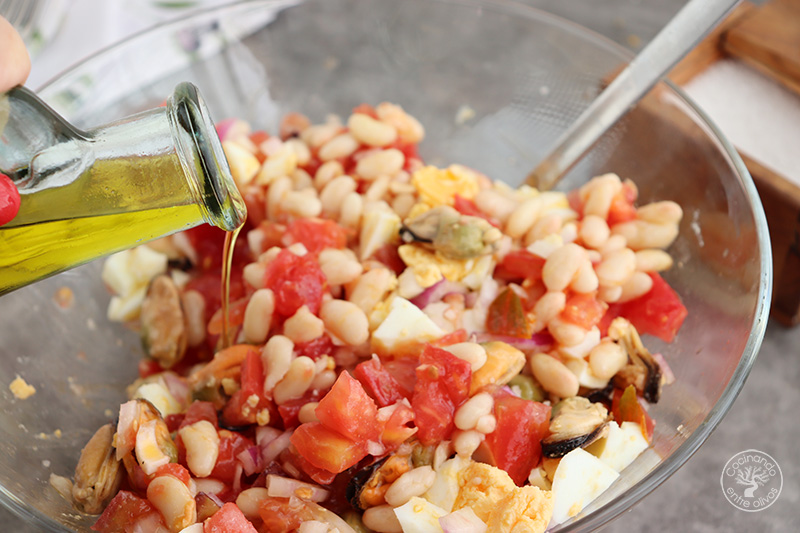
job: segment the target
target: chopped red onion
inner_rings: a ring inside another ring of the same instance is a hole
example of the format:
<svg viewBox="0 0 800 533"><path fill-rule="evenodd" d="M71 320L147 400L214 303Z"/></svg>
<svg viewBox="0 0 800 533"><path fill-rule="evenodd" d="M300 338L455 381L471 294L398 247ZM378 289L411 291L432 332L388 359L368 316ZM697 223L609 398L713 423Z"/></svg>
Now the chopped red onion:
<svg viewBox="0 0 800 533"><path fill-rule="evenodd" d="M266 486L269 496L283 498L300 497L304 500L308 500L316 502L322 502L329 498L330 492L317 485L303 482L291 478L270 474L266 480Z"/></svg>
<svg viewBox="0 0 800 533"><path fill-rule="evenodd" d="M327 523L315 520L303 522L298 529L298 533L328 533L329 527Z"/></svg>
<svg viewBox="0 0 800 533"><path fill-rule="evenodd" d="M249 124L245 121L235 118L231 118L220 121L216 124L216 131L221 142L237 136L243 135L245 136L249 134L250 130Z"/></svg>
<svg viewBox="0 0 800 533"><path fill-rule="evenodd" d="M467 294L468 290L464 284L443 279L426 289L419 295L409 301L421 309L423 309L431 303L441 301L443 297L452 293Z"/></svg>
<svg viewBox="0 0 800 533"><path fill-rule="evenodd" d="M197 495L202 494L203 494L221 508L222 506L223 508L224 503L217 495L213 493L204 492Z"/></svg>
<svg viewBox="0 0 800 533"><path fill-rule="evenodd" d="M485 533L487 530L487 525L476 515L470 507L465 507L443 516L438 519L444 533Z"/></svg>
<svg viewBox="0 0 800 533"><path fill-rule="evenodd" d="M261 462L261 454L260 449L256 446L252 446L239 453L236 457L242 466L245 474L249 476L263 469Z"/></svg>
<svg viewBox="0 0 800 533"><path fill-rule="evenodd" d="M538 351L542 351L553 345L554 341L553 337L548 333L539 333L535 334L530 338L519 338L511 336L486 333L476 333L476 342L502 341L524 352Z"/></svg>
<svg viewBox="0 0 800 533"><path fill-rule="evenodd" d="M675 377L673 372L668 364L662 354L656 353L652 354L653 358L659 366L662 372L663 380L663 385L669 385L675 382Z"/></svg>
<svg viewBox="0 0 800 533"><path fill-rule="evenodd" d="M162 374L162 378L167 389L173 398L180 404L184 406L188 405L186 400L190 398L190 388L185 379L171 372L166 372Z"/></svg>
<svg viewBox="0 0 800 533"><path fill-rule="evenodd" d="M281 452L289 446L292 431L286 431L270 442L265 447L261 449L261 453L264 464L268 464L275 460Z"/></svg>
<svg viewBox="0 0 800 533"><path fill-rule="evenodd" d="M167 533L171 530L164 526L162 518L160 513L148 513L143 516L134 523L132 529L131 528L132 533Z"/></svg>
<svg viewBox="0 0 800 533"><path fill-rule="evenodd" d="M267 426L261 426L256 429L256 443L259 448L263 450L268 444L274 440L284 432L276 428L271 427Z"/></svg>

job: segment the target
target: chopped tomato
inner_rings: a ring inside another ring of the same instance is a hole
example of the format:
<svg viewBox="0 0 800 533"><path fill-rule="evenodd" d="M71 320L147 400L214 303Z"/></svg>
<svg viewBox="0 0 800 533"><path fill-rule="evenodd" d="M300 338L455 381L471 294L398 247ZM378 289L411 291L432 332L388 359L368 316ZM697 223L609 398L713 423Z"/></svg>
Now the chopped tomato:
<svg viewBox="0 0 800 533"><path fill-rule="evenodd" d="M184 231L198 258L198 267L202 270L207 271L221 268L222 262L222 255L226 231L206 223ZM234 247L234 253L233 264L242 266L250 262L250 255L247 244L246 239L238 239Z"/></svg>
<svg viewBox="0 0 800 533"><path fill-rule="evenodd" d="M465 329L461 328L447 334L437 339L430 342L431 345L437 347L444 347L459 343L466 342L469 336Z"/></svg>
<svg viewBox="0 0 800 533"><path fill-rule="evenodd" d="M182 427L190 425L201 420L205 420L208 421L218 428L218 418L216 409L211 402L196 400L190 404L180 425Z"/></svg>
<svg viewBox="0 0 800 533"><path fill-rule="evenodd" d="M287 498L267 497L260 501L258 512L263 521L262 533L290 533L296 531L304 521L312 520L313 516L303 500L296 498Z"/></svg>
<svg viewBox="0 0 800 533"><path fill-rule="evenodd" d="M409 392L405 390L381 363L380 359L374 357L357 365L354 371L355 376L360 382L368 394L374 399L378 406L383 407L393 404L398 400L409 397Z"/></svg>
<svg viewBox="0 0 800 533"><path fill-rule="evenodd" d="M454 197L454 208L462 214L464 215L482 218L491 224L496 227L500 227L498 221L492 218L481 211L473 201L456 194Z"/></svg>
<svg viewBox="0 0 800 533"><path fill-rule="evenodd" d="M650 276L653 281L653 287L648 293L631 301L620 304L611 304L603 318L601 332L604 333L612 320L618 316L626 317L641 334L651 334L667 342L672 342L688 313L679 296L659 274L651 272Z"/></svg>
<svg viewBox="0 0 800 533"><path fill-rule="evenodd" d="M302 397L292 400L290 400L278 406L278 411L286 429L294 427L300 424L298 416L300 410L307 402L316 402L319 398L319 392L314 390L306 392Z"/></svg>
<svg viewBox="0 0 800 533"><path fill-rule="evenodd" d="M245 190L242 194L247 211L247 227L257 227L266 219L266 198L265 189L261 187L253 187ZM259 254L265 250L261 249L254 253Z"/></svg>
<svg viewBox="0 0 800 533"><path fill-rule="evenodd" d="M263 252L273 247L279 246L283 246L283 237L286 232L286 225L270 221L263 221L258 228L263 235L263 240L260 247Z"/></svg>
<svg viewBox="0 0 800 533"><path fill-rule="evenodd" d="M305 459L297 450L294 446L290 445L287 449L282 452L280 456L280 460L281 464L289 464L294 466L304 473L314 482L324 486L330 485L338 475L336 474L315 466Z"/></svg>
<svg viewBox="0 0 800 533"><path fill-rule="evenodd" d="M164 371L164 370L161 366L157 360L149 358L144 358L139 361L138 366L138 371L140 379L144 379L146 378Z"/></svg>
<svg viewBox="0 0 800 533"><path fill-rule="evenodd" d="M650 442L654 431L655 422L649 415L638 397L634 386L630 385L623 391L615 387L612 399L612 412L615 421L619 424L626 421L638 423L645 438Z"/></svg>
<svg viewBox="0 0 800 533"><path fill-rule="evenodd" d="M302 243L309 252L313 253L317 253L326 248L335 248L340 249L345 247L347 243L347 230L332 220L304 218L294 219L288 226L283 242L287 246L294 243Z"/></svg>
<svg viewBox="0 0 800 533"><path fill-rule="evenodd" d="M378 420L382 422L381 438L381 442L385 447L387 452L394 450L416 433L417 429L408 425L415 421L414 411L405 402L399 401L394 404L384 407L378 410Z"/></svg>
<svg viewBox="0 0 800 533"><path fill-rule="evenodd" d="M561 318L565 321L578 325L585 329L589 330L600 322L607 308L607 304L596 299L593 295L585 294L572 294L566 301L565 307L561 314Z"/></svg>
<svg viewBox="0 0 800 533"><path fill-rule="evenodd" d="M535 281L541 279L545 259L531 253L526 250L518 250L507 253L501 262L498 266L502 270L501 274L508 279L525 279Z"/></svg>
<svg viewBox="0 0 800 533"><path fill-rule="evenodd" d="M382 365L392 377L396 380L400 387L402 392L405 393L407 398L411 398L416 382L416 368L419 363L419 358L416 356L413 357L407 356L386 360L382 360Z"/></svg>
<svg viewBox="0 0 800 533"><path fill-rule="evenodd" d="M608 225L612 226L616 224L632 220L636 218L636 209L634 205L637 198L637 193L636 189L626 183L624 183L621 189L612 199L608 214L607 221Z"/></svg>
<svg viewBox="0 0 800 533"><path fill-rule="evenodd" d="M244 515L237 505L229 502L223 505L217 512L204 522L203 533L258 533L253 525Z"/></svg>
<svg viewBox="0 0 800 533"><path fill-rule="evenodd" d="M397 250L397 246L392 244L386 244L378 249L373 255L372 258L378 261L394 272L397 276L405 270L406 266L400 257Z"/></svg>
<svg viewBox="0 0 800 533"><path fill-rule="evenodd" d="M380 430L377 420L377 407L374 401L367 393L359 381L354 378L346 371L342 371L331 389L320 401L315 411L318 419L326 427L337 432L354 441L378 440Z"/></svg>
<svg viewBox="0 0 800 533"><path fill-rule="evenodd" d="M223 421L229 427L242 426L256 423L258 413L263 409L270 409L270 401L263 395L264 373L260 352L253 348L249 348L241 365L240 390L236 391L226 405L222 414Z"/></svg>
<svg viewBox="0 0 800 533"><path fill-rule="evenodd" d="M188 470L182 465L175 463L169 463L162 466L157 469L153 477L157 477L166 475L170 475L178 479L188 486L191 482L191 476Z"/></svg>
<svg viewBox="0 0 800 533"><path fill-rule="evenodd" d="M487 332L498 335L506 335L519 338L530 338L532 332L520 298L511 288L507 288L502 291L489 306L486 322Z"/></svg>
<svg viewBox="0 0 800 533"><path fill-rule="evenodd" d="M356 442L331 429L327 428L320 422L303 423L294 431L291 437L291 442L302 456L313 465L333 473L339 473L354 465L368 454L366 441Z"/></svg>
<svg viewBox="0 0 800 533"><path fill-rule="evenodd" d="M231 329L237 328L243 324L245 311L250 297L246 297L235 301L231 301L228 310L228 324ZM212 316L208 323L207 330L210 335L221 335L223 326L223 315L221 306Z"/></svg>
<svg viewBox="0 0 800 533"><path fill-rule="evenodd" d="M471 368L469 363L442 349L426 345L420 357L419 365L416 370L417 379L411 403L414 413L420 441L425 445L437 443L445 439L452 433L454 426L453 420L456 407L468 398L471 379Z"/></svg>
<svg viewBox="0 0 800 533"><path fill-rule="evenodd" d="M272 290L275 296L275 311L285 317L292 316L302 305L307 305L310 311L315 314L319 312L323 294L327 286L326 279L314 254L307 254L301 257L296 255L290 251L283 249L274 260L267 265L265 276L266 286Z"/></svg>
<svg viewBox="0 0 800 533"><path fill-rule="evenodd" d="M370 116L371 118L378 119L377 113L374 107L366 103L362 103L352 109L352 114L362 114Z"/></svg>
<svg viewBox="0 0 800 533"><path fill-rule="evenodd" d="M322 336L307 342L295 344L295 351L298 356L304 355L316 361L317 360L324 355L331 355L334 349L333 343L328 335L322 335Z"/></svg>
<svg viewBox="0 0 800 533"><path fill-rule="evenodd" d="M219 480L229 485L233 483L236 472L236 466L238 462L236 456L254 445L250 440L239 433L225 430L218 431L220 439L218 461L209 477Z"/></svg>
<svg viewBox="0 0 800 533"><path fill-rule="evenodd" d="M497 423L495 431L486 436L485 448L489 455L488 462L507 472L517 485L522 486L527 480L532 468L538 465L541 458L541 441L549 432L551 407L543 403L522 399L502 389L496 389L493 394L495 400L494 413Z"/></svg>
<svg viewBox="0 0 800 533"><path fill-rule="evenodd" d="M105 533L132 533L134 524L137 520L146 515L152 513L157 513L156 509L147 500L136 495L128 491L120 490L109 503L102 514L91 528L94 531Z"/></svg>
<svg viewBox="0 0 800 533"><path fill-rule="evenodd" d="M203 272L197 277L190 279L186 286L186 290L195 290L202 295L205 303L204 314L205 317L213 316L221 307L221 294L222 290L221 273L220 266L213 269ZM241 299L245 296L245 289L242 272L241 268L234 267L231 272L230 287L230 297L231 301L237 301ZM213 348L216 343L216 337L212 336L207 339ZM237 242L242 241L244 239L238 239ZM221 321L219 330L221 330Z"/></svg>

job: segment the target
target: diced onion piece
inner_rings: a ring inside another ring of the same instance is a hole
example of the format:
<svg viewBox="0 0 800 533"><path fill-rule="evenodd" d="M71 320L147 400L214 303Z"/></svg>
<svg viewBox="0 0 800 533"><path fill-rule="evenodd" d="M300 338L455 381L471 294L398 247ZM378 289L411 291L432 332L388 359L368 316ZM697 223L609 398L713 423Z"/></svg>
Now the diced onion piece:
<svg viewBox="0 0 800 533"><path fill-rule="evenodd" d="M474 512L470 507L465 507L453 512L439 518L439 522L444 532L445 533L485 533L487 530L487 526Z"/></svg>
<svg viewBox="0 0 800 533"><path fill-rule="evenodd" d="M266 485L268 495L272 497L289 498L293 496L306 500L317 502L325 501L330 495L329 491L316 485L299 481L294 479L271 474L267 476Z"/></svg>

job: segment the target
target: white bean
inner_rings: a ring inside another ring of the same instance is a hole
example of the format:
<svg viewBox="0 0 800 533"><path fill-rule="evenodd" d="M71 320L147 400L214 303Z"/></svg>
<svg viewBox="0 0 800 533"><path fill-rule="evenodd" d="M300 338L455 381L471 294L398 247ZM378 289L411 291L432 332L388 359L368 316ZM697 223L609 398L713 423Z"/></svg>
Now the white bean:
<svg viewBox="0 0 800 533"><path fill-rule="evenodd" d="M652 278L646 273L637 271L621 286L622 290L618 301L621 303L626 302L647 294L652 289L653 283Z"/></svg>
<svg viewBox="0 0 800 533"><path fill-rule="evenodd" d="M218 458L220 440L216 429L212 423L206 420L200 420L192 424L182 427L178 432L186 450L186 461L187 465L194 476L201 478L209 476L213 470Z"/></svg>
<svg viewBox="0 0 800 533"><path fill-rule="evenodd" d="M497 421L495 416L491 414L488 414L481 417L478 421L475 427L475 430L481 433L485 434L489 434L495 431Z"/></svg>
<svg viewBox="0 0 800 533"><path fill-rule="evenodd" d="M270 184L267 191L266 206L266 213L268 220L277 221L281 213L281 205L287 193L292 190L292 184L290 178L286 177L279 177Z"/></svg>
<svg viewBox="0 0 800 533"><path fill-rule="evenodd" d="M358 149L360 143L349 133L342 133L332 138L319 148L318 157L323 161L328 161L348 157Z"/></svg>
<svg viewBox="0 0 800 533"><path fill-rule="evenodd" d="M403 533L402 527L395 514L392 506L388 505L380 505L371 507L364 511L362 517L362 521L365 526L376 533Z"/></svg>
<svg viewBox="0 0 800 533"><path fill-rule="evenodd" d="M568 347L578 345L585 339L587 332L585 329L578 325L563 321L557 317L548 322L548 330L557 342L562 345Z"/></svg>
<svg viewBox="0 0 800 533"><path fill-rule="evenodd" d="M266 377L264 385L264 393L270 393L279 381L284 378L290 367L293 357L294 343L288 338L282 335L273 335L267 342L262 350L262 359Z"/></svg>
<svg viewBox="0 0 800 533"><path fill-rule="evenodd" d="M415 468L404 473L390 485L385 494L385 501L394 508L405 504L413 497L422 495L432 486L436 478L436 474L430 465L426 465Z"/></svg>
<svg viewBox="0 0 800 533"><path fill-rule="evenodd" d="M347 194L342 201L339 222L343 227L356 229L360 229L361 217L363 213L363 198L356 190Z"/></svg>
<svg viewBox="0 0 800 533"><path fill-rule="evenodd" d="M343 202L347 195L355 191L357 186L354 179L346 175L342 175L331 180L322 190L320 194L320 200L322 203L322 210L325 215L332 217L336 217L339 213Z"/></svg>
<svg viewBox="0 0 800 533"><path fill-rule="evenodd" d="M332 286L345 284L357 279L361 274L364 268L351 251L328 248L319 253L319 258L320 268L325 275L328 282Z"/></svg>
<svg viewBox="0 0 800 533"><path fill-rule="evenodd" d="M381 121L391 125L396 129L401 140L407 143L419 143L424 137L424 128L420 122L414 117L406 112L399 105L383 102L376 107L376 113Z"/></svg>
<svg viewBox="0 0 800 533"><path fill-rule="evenodd" d="M298 412L298 419L300 423L315 422L319 421L315 411L319 403L317 402L308 402L302 406Z"/></svg>
<svg viewBox="0 0 800 533"><path fill-rule="evenodd" d="M242 512L247 519L252 520L260 519L259 510L260 503L269 497L269 494L267 489L263 487L252 487L241 492L237 497L235 502L237 506Z"/></svg>
<svg viewBox="0 0 800 533"><path fill-rule="evenodd" d="M486 363L488 356L484 347L477 343L471 342L464 342L451 345L444 348L447 351L451 353L460 359L467 361L470 365L473 372L477 371Z"/></svg>
<svg viewBox="0 0 800 533"><path fill-rule="evenodd" d="M469 430L467 431L458 431L453 439L453 447L458 455L465 458L469 458L478 448L485 437L485 435L475 430Z"/></svg>
<svg viewBox="0 0 800 533"><path fill-rule="evenodd" d="M592 264L587 257L578 271L570 286L575 292L586 294L596 291L599 285L598 277Z"/></svg>
<svg viewBox="0 0 800 533"><path fill-rule="evenodd" d="M395 148L376 151L365 156L358 161L356 165L355 174L366 180L373 180L377 178L381 175L393 175L402 169L405 162L405 156L401 151Z"/></svg>
<svg viewBox="0 0 800 533"><path fill-rule="evenodd" d="M610 229L605 219L595 215L588 215L583 218L580 226L579 235L584 244L591 248L599 249L607 241L610 236Z"/></svg>
<svg viewBox="0 0 800 533"><path fill-rule="evenodd" d="M146 490L147 498L160 513L164 519L171 532L176 532L196 522L197 517L195 500L188 488L183 482L170 474L157 477L150 482Z"/></svg>
<svg viewBox="0 0 800 533"><path fill-rule="evenodd" d="M314 185L319 192L331 181L335 178L344 174L343 166L339 161L329 161L322 164L317 170L314 177Z"/></svg>
<svg viewBox="0 0 800 533"><path fill-rule="evenodd" d="M308 390L315 376L315 364L313 360L306 356L299 356L292 361L286 374L282 380L275 385L273 392L273 399L277 405L281 405L291 400L299 398Z"/></svg>
<svg viewBox="0 0 800 533"><path fill-rule="evenodd" d="M583 206L583 211L584 215L594 215L605 220L608 216L608 212L614 197L622 189L622 184L618 176L614 174L608 174L595 178L590 182L592 185L589 190Z"/></svg>
<svg viewBox="0 0 800 533"><path fill-rule="evenodd" d="M567 288L577 273L586 258L586 251L580 246L574 243L570 243L562 246L553 251L545 262L542 273L542 280L549 291L561 291Z"/></svg>
<svg viewBox="0 0 800 533"><path fill-rule="evenodd" d="M349 117L348 126L353 137L363 144L374 147L382 147L393 143L397 138L397 130L389 124L375 119L367 115L360 113L354 113Z"/></svg>
<svg viewBox="0 0 800 533"><path fill-rule="evenodd" d="M322 205L321 201L317 196L316 192L313 188L310 188L299 191L294 190L286 193L282 206L283 210L291 215L300 218L318 217L322 211Z"/></svg>
<svg viewBox="0 0 800 533"><path fill-rule="evenodd" d="M512 199L507 197L495 189L483 189L477 193L474 199L476 205L481 211L503 223L505 223L517 207L517 203Z"/></svg>
<svg viewBox="0 0 800 533"><path fill-rule="evenodd" d="M635 271L636 267L636 257L634 252L629 247L611 252L604 256L603 260L595 267L595 271L600 284L604 286L621 286L628 280Z"/></svg>
<svg viewBox="0 0 800 533"><path fill-rule="evenodd" d="M295 313L284 322L284 329L283 334L296 344L308 342L323 335L325 326L322 320L311 312L306 305L302 305Z"/></svg>
<svg viewBox="0 0 800 533"><path fill-rule="evenodd" d="M610 379L627 364L628 355L620 345L614 342L606 340L594 347L589 354L589 363L592 373L599 378L604 379Z"/></svg>
<svg viewBox="0 0 800 533"><path fill-rule="evenodd" d="M273 291L269 289L263 288L255 291L246 306L244 315L243 328L243 333L247 342L254 344L260 344L265 342L270 329L274 312L275 300Z"/></svg>
<svg viewBox="0 0 800 533"><path fill-rule="evenodd" d="M673 201L660 201L645 205L637 209L636 217L641 220L660 225L672 224L676 225L681 221L683 214L681 206Z"/></svg>
<svg viewBox="0 0 800 533"><path fill-rule="evenodd" d="M386 293L391 290L396 281L394 274L386 268L380 267L369 270L361 275L350 290L347 299L358 306L366 313L370 313L374 308L383 298Z"/></svg>
<svg viewBox="0 0 800 533"><path fill-rule="evenodd" d="M246 265L243 269L243 279L247 284L256 289L261 289L265 287L265 279L266 265L258 261Z"/></svg>
<svg viewBox="0 0 800 533"><path fill-rule="evenodd" d="M323 303L320 312L320 316L328 331L347 345L356 346L366 342L369 337L369 326L367 317L364 311L354 303L344 300L334 299Z"/></svg>
<svg viewBox="0 0 800 533"><path fill-rule="evenodd" d="M665 251L657 249L647 249L635 252L636 256L636 270L643 272L659 272L667 270L673 266L673 258Z"/></svg>
<svg viewBox="0 0 800 533"><path fill-rule="evenodd" d="M571 397L577 395L579 390L579 385L578 378L560 361L553 357L543 353L537 353L532 356L530 360L531 371L536 379L545 390L559 397L564 398Z"/></svg>
<svg viewBox="0 0 800 533"><path fill-rule="evenodd" d="M642 220L634 220L628 222L617 224L612 228L612 233L625 237L628 247L634 250L640 250L652 248L667 248L677 238L679 227L675 224L656 224Z"/></svg>
<svg viewBox="0 0 800 533"><path fill-rule="evenodd" d="M181 294L181 300L187 327L187 342L188 346L192 347L200 345L206 339L205 314L205 300L201 294L195 290L187 290Z"/></svg>
<svg viewBox="0 0 800 533"><path fill-rule="evenodd" d="M490 393L482 392L475 395L462 404L455 413L454 420L455 426L459 429L466 431L475 428L480 418L491 413L494 405L494 401Z"/></svg>

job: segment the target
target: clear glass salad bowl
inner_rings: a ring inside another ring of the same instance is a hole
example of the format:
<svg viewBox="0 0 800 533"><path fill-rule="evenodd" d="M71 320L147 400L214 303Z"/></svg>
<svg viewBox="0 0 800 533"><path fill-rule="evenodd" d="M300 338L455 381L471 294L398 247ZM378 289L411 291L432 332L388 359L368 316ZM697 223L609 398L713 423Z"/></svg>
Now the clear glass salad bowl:
<svg viewBox="0 0 800 533"><path fill-rule="evenodd" d="M80 128L101 124L159 104L181 80L198 85L216 120L240 116L260 128L275 131L281 114L295 109L318 121L331 112L346 116L358 103L396 102L421 120L427 129L420 155L431 164L462 163L518 186L561 131L587 105L631 53L585 29L536 10L500 0L261 0L229 5L157 27L102 52L49 83L39 95ZM681 296L690 313L674 343L667 345L653 338L645 339L653 351L663 353L677 379L650 412L657 422L652 448L624 471L618 482L578 516L554 531L587 531L601 526L648 494L686 462L723 418L740 390L755 359L766 328L772 280L770 250L764 214L753 183L736 152L707 118L677 88L663 83L600 142L560 185L564 190L609 170L637 182L642 204L655 199L675 199L685 209L679 237L670 250L677 263L665 276ZM96 262L0 298L0 362L3 372L0 406L0 502L43 530L87 530L94 518L77 513L47 482L51 473L71 476L81 448L99 425L114 420L128 384L135 379L140 350L137 334L105 319L109 299ZM18 374L35 387L38 392L27 400L15 399L7 386ZM65 286L75 294L68 306L56 293Z"/></svg>

